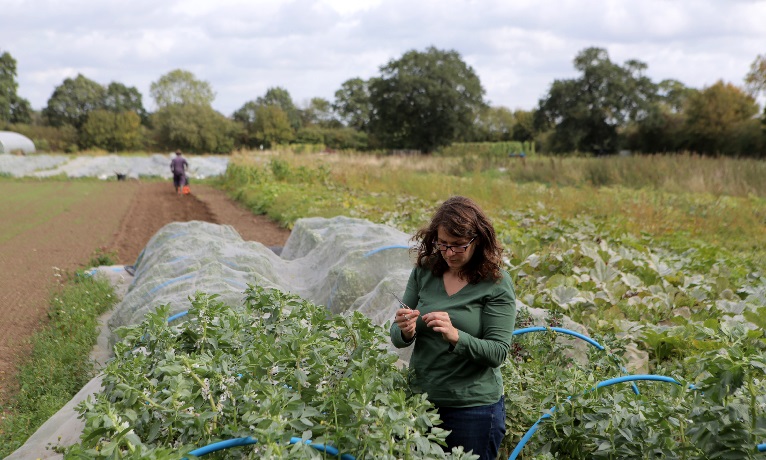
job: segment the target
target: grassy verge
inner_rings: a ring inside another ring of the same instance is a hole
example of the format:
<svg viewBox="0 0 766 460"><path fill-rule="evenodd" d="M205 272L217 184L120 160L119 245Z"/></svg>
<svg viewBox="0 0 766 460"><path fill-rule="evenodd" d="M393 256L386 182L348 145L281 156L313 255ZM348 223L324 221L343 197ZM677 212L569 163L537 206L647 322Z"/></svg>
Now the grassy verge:
<svg viewBox="0 0 766 460"><path fill-rule="evenodd" d="M108 281L89 277L79 272L66 277L64 284L52 294L48 326L33 336L31 356L18 368L19 391L8 405L0 408L3 417L0 421L0 458L8 455L18 448L50 417L72 398L94 375L94 368L89 356L98 336L97 321L98 316L112 308L117 300L113 289ZM96 254L97 258L104 261L104 254Z"/></svg>
<svg viewBox="0 0 766 460"><path fill-rule="evenodd" d="M229 169L221 180L224 189L255 212L265 214L289 228L297 218L309 216L330 217L341 214L392 224L408 232L425 222L436 205L451 195L458 194L474 197L490 214L498 216L508 212L535 210L567 220L586 216L607 228L614 234L648 235L673 246L684 246L692 242L746 254L750 257L763 258L766 241L766 189L760 189L751 172L763 170L765 165L748 160L714 159L685 156L679 158L658 156L602 159L563 158L527 160L526 166L516 160L484 164L479 159L440 157L375 157L356 155L274 155L253 153L233 157ZM597 180L592 172L600 169L607 180ZM525 176L532 170L538 171L532 176Z"/></svg>

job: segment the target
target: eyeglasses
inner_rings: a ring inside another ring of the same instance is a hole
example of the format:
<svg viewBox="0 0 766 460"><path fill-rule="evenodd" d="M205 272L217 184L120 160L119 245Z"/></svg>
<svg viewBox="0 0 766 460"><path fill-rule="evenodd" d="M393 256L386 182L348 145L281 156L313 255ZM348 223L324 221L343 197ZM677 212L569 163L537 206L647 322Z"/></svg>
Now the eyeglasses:
<svg viewBox="0 0 766 460"><path fill-rule="evenodd" d="M436 241L432 242L440 252L445 252L452 248L453 253L463 253L467 251L467 249L475 239L477 237L473 237L467 244L463 245L448 245L439 243Z"/></svg>

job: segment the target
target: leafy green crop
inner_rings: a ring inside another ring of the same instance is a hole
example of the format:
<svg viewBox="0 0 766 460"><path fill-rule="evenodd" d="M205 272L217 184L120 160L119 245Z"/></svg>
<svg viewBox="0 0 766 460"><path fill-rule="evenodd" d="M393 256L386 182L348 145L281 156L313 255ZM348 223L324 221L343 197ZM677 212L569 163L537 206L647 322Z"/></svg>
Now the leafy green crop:
<svg viewBox="0 0 766 460"><path fill-rule="evenodd" d="M669 336L680 349L684 342L691 344L687 356L666 362L656 370L655 375L672 376L680 385L643 382L637 385L641 393L637 395L627 383L593 391L597 384L618 375L619 367L608 358L610 354L621 355L618 338L606 337L600 340L608 352L592 351L586 364L565 358L564 348L554 344L552 334L518 341L514 346L522 358L504 366L509 434L504 441L503 448L506 457L529 428L546 412L552 417L544 421L519 458L614 459L672 458L679 459L758 459L763 457L755 448L766 439L766 344L761 334L746 331L741 325L729 326L722 324L715 330L704 326L690 325Z"/></svg>
<svg viewBox="0 0 766 460"><path fill-rule="evenodd" d="M115 357L104 370L104 392L78 406L86 422L82 444L67 449L67 458L181 458L195 448L219 441L249 436L258 440L258 444L213 454L210 458L321 458L321 453L304 444L289 445L292 436L335 447L358 458L474 458L459 450L445 454L442 448L446 432L438 427L440 417L424 396L410 393L405 372L396 367L397 356L387 350L387 333L358 312L344 316L331 316L328 311L287 293L250 286L242 307L232 308L216 300L216 295L195 294L188 313L179 324L167 324L169 308L163 305L138 325L117 330L122 340L115 346Z"/></svg>

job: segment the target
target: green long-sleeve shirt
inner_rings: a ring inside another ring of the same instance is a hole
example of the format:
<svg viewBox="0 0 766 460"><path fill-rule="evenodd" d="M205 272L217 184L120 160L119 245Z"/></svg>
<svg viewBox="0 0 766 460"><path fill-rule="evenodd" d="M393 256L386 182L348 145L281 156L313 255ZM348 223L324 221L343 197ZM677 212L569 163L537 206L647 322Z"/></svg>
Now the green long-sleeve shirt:
<svg viewBox="0 0 766 460"><path fill-rule="evenodd" d="M410 384L414 392L425 392L431 402L438 406L449 407L471 407L496 403L503 393L503 383L499 367L506 359L511 343L516 317L515 294L510 276L503 270L501 280L485 280L475 284L469 284L450 297L446 292L442 278L434 276L429 269L417 267L412 270L402 301L412 308L420 311L421 315L435 311L447 312L453 325L459 332L458 343L453 347L443 339L441 334L433 331L418 317L416 325L416 336L410 364L411 374ZM399 349L410 345L404 340L397 324L393 323L390 330L392 343Z"/></svg>

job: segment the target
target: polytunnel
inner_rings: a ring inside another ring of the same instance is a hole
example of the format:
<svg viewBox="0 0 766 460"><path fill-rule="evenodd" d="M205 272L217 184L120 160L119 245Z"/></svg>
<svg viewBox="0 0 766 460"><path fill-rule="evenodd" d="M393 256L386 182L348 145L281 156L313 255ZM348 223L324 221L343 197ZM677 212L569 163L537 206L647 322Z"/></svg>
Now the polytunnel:
<svg viewBox="0 0 766 460"><path fill-rule="evenodd" d="M33 141L25 136L18 133L7 131L0 131L0 154L4 153L9 154L17 151L21 151L25 154L32 153L36 151Z"/></svg>

